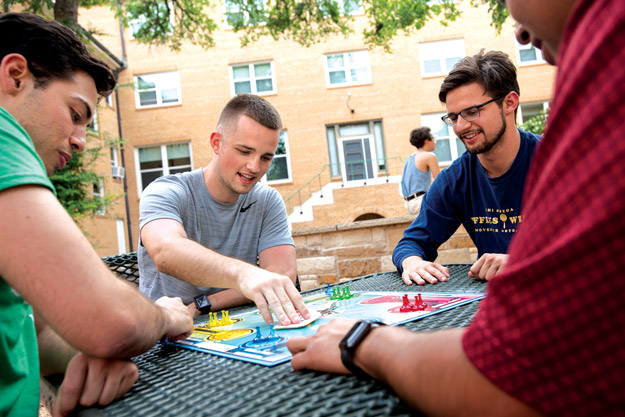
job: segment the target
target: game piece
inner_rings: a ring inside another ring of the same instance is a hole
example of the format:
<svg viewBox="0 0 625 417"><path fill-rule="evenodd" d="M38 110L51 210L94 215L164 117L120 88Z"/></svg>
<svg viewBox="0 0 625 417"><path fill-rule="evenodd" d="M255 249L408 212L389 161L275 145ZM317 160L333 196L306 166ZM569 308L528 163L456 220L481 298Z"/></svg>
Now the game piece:
<svg viewBox="0 0 625 417"><path fill-rule="evenodd" d="M253 340L252 343L258 343L262 342L262 335L260 331L260 327L258 326L256 326L256 335Z"/></svg>
<svg viewBox="0 0 625 417"><path fill-rule="evenodd" d="M327 286L325 292L330 298L332 295L332 290L330 286L330 284L328 281Z"/></svg>
<svg viewBox="0 0 625 417"><path fill-rule="evenodd" d="M415 310L413 310L413 305L410 303L408 298L408 294L404 294L403 298L402 296L403 304L400 308L399 311L403 313L407 312L411 312Z"/></svg>
<svg viewBox="0 0 625 417"><path fill-rule="evenodd" d="M349 286L346 286L342 287L336 287L333 289L332 296L329 298L332 300L346 300L351 298L355 296L355 295L351 293Z"/></svg>
<svg viewBox="0 0 625 417"><path fill-rule="evenodd" d="M418 310L425 310L428 306L422 299L422 297L420 293L416 296L415 297L415 311Z"/></svg>
<svg viewBox="0 0 625 417"><path fill-rule="evenodd" d="M186 339L167 343L186 348L239 360L270 366L287 361L292 357L285 343L292 337L309 336L315 334L320 326L328 323L334 318L365 319L379 321L391 325L404 323L444 311L483 298L482 294L422 294L398 292L358 292L354 294L344 284L333 288L336 300L330 300L324 290L304 298L311 315L309 320L287 326L280 326L277 322L273 325L266 324L257 309L239 313L231 318L228 311L206 314L205 321L196 324L192 336ZM410 311L399 311L403 305L407 306Z"/></svg>
<svg viewBox="0 0 625 417"><path fill-rule="evenodd" d="M270 324L269 326L270 330L269 334L265 339L266 342L271 343L276 342L280 340L280 337L276 335L273 324Z"/></svg>

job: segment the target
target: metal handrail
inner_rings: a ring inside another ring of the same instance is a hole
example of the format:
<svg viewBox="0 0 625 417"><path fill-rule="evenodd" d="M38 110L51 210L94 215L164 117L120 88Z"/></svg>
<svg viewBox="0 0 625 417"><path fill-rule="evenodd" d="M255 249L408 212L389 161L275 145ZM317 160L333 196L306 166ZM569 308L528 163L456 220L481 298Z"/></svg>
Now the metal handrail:
<svg viewBox="0 0 625 417"><path fill-rule="evenodd" d="M337 166L341 181L341 187L345 187L345 180L341 168L344 163L349 168L350 176L353 179L354 165L370 162L378 163L384 161L384 169L380 169L379 172L385 171L386 182L390 181L388 178L391 174L391 167L394 167L393 171L398 173L392 175L400 175L404 163L401 157L396 156L394 157L358 160L341 163L324 164L322 170L314 176L297 190L285 199L288 214L292 213L294 209L293 204L293 199L297 197L300 209L300 214L303 214L302 205L302 193L307 192L304 201L312 196L316 192L322 192L324 186L331 182L333 178L339 178L336 176L332 176L333 168ZM322 177L327 169L328 171L328 181L322 184ZM364 178L363 186L367 186L367 178ZM313 191L315 184L318 188ZM323 198L323 194L320 194L320 198ZM357 181L363 181L363 179L358 179Z"/></svg>

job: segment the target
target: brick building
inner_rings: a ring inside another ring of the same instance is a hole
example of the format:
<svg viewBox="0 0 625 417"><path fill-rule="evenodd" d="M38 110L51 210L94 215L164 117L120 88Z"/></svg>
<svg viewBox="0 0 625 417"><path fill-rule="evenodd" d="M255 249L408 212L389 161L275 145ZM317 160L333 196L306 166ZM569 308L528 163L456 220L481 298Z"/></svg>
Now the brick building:
<svg viewBox="0 0 625 417"><path fill-rule="evenodd" d="M431 127L437 138L437 155L442 166L446 166L464 150L462 145L440 119L446 108L437 100L439 87L448 70L462 57L483 49L504 51L518 64L521 90L520 122L542 110L551 99L554 69L542 61L539 51L518 46L514 38L512 21L507 21L500 35L490 25L491 17L486 7L474 8L465 0L458 3L463 12L462 17L444 27L435 21L410 36L398 36L392 43L394 53L389 54L380 49L367 50L360 35L366 22L364 16L356 14L355 34L347 38L338 36L306 48L291 41L264 39L242 48L238 37L224 22L214 34L216 47L208 50L185 43L177 54L166 47L141 45L132 40L132 28L121 31L109 8L99 7L81 11L79 21L84 27L98 30L98 40L124 62L117 99L98 108L99 123L125 141L123 148L128 215L126 219L123 199L112 216L132 233L132 243L126 238L128 250L136 250L138 231L138 210L141 191L152 180L160 175L185 171L205 166L213 158L208 140L224 104L237 92L255 92L271 102L281 114L285 128L277 154L266 180L280 192L287 204L293 229L307 229L368 219L397 217L406 215L398 186L404 159L414 151L408 140L409 131L423 125ZM117 253L114 234L122 230L113 227L108 213L85 228L101 243L96 246L102 256ZM215 21L223 22L223 10L215 10ZM114 180L103 185L120 188L121 180ZM117 152L117 165L121 166L121 152Z"/></svg>

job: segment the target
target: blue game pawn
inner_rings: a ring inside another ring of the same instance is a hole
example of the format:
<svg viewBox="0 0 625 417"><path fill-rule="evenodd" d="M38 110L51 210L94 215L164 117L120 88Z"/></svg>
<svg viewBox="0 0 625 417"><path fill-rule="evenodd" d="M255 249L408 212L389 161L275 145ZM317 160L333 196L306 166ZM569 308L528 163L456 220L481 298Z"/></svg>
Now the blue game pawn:
<svg viewBox="0 0 625 417"><path fill-rule="evenodd" d="M252 342L254 343L258 343L262 342L264 338L262 336L260 332L260 330L259 326L256 326L256 335Z"/></svg>
<svg viewBox="0 0 625 417"><path fill-rule="evenodd" d="M330 284L328 281L327 286L325 292L330 298L332 295L332 290L330 286Z"/></svg>
<svg viewBox="0 0 625 417"><path fill-rule="evenodd" d="M269 325L270 331L268 336L264 338L265 341L269 343L271 342L275 342L280 340L280 337L275 334L274 325L272 324Z"/></svg>

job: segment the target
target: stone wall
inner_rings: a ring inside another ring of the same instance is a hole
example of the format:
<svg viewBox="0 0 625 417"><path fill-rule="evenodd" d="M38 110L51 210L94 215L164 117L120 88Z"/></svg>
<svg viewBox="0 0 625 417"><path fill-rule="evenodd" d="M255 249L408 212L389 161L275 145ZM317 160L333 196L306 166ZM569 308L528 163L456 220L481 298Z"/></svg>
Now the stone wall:
<svg viewBox="0 0 625 417"><path fill-rule="evenodd" d="M293 238L296 246L298 275L302 290L310 289L336 282L375 273L392 271L396 269L391 260L392 252L403 235L404 231L414 219L414 216L397 217L355 222L336 225L315 227L293 230ZM451 238L440 247L437 263L456 263L475 262L477 255L477 250L462 225Z"/></svg>

